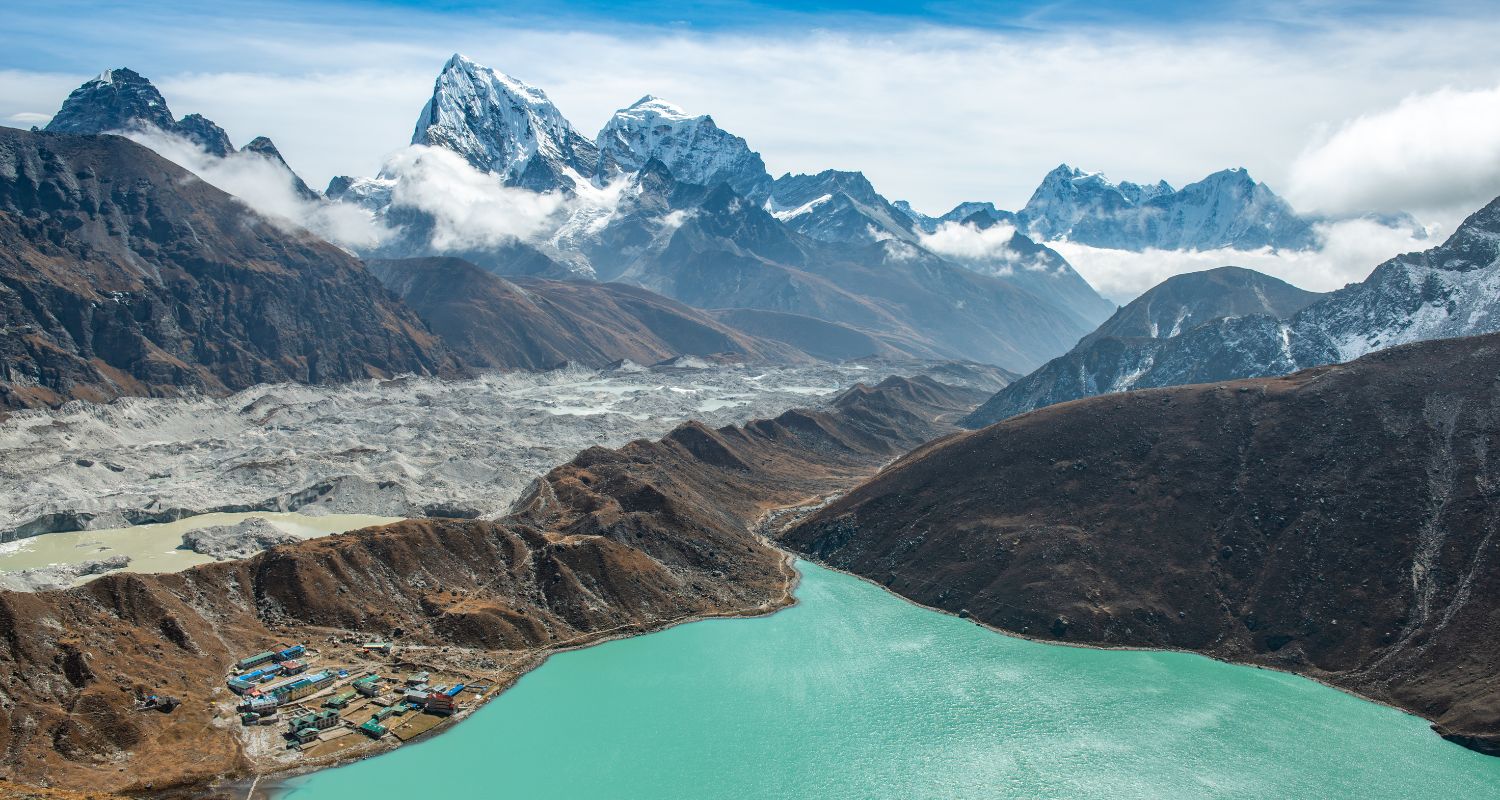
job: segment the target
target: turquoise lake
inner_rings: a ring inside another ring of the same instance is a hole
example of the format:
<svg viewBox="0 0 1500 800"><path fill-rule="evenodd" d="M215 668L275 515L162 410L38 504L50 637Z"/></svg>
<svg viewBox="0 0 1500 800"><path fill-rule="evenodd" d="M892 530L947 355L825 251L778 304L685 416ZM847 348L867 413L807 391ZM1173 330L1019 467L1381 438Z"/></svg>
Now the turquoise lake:
<svg viewBox="0 0 1500 800"><path fill-rule="evenodd" d="M1000 635L960 619L919 608L863 581L802 562L798 605L766 618L705 621L556 656L448 733L369 760L295 779L286 786L286 800L347 800L395 796L453 798L1100 798L1392 798L1500 798L1500 761L1442 741L1418 718L1286 674L1228 665L1190 654L1092 650L1041 644Z"/></svg>

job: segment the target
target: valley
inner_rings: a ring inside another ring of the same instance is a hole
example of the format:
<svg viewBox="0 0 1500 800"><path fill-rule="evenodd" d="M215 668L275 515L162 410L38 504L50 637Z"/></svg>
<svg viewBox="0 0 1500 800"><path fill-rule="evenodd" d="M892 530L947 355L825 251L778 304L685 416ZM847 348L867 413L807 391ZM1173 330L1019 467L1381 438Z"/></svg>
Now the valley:
<svg viewBox="0 0 1500 800"><path fill-rule="evenodd" d="M10 676L0 714L7 780L125 792L204 791L242 776L315 766L377 752L402 737L379 732L369 743L341 723L326 732L342 744L322 748L323 735L315 732L306 752L266 747L279 734L237 718L238 699L226 688L226 670L239 659L293 642L307 647L309 675L333 685L311 684L315 699L342 688L324 667L389 680L422 670L494 695L553 651L708 616L766 613L787 603L793 574L783 553L758 538L757 523L772 508L801 504L852 485L904 451L943 432L984 394L919 378L855 385L819 410L795 410L733 428L686 422L658 441L638 439L614 450L593 446L534 482L503 517L495 520L415 519L276 547L258 555L164 574L109 573L72 589L38 592L0 592L0 614L11 632L0 658ZM181 702L168 715L135 711L147 696L169 696ZM184 741L194 741L195 761L169 757ZM360 652L360 643L390 641L390 653ZM273 704L267 717L284 732L288 721ZM477 705L467 694L459 700L459 717Z"/></svg>
<svg viewBox="0 0 1500 800"><path fill-rule="evenodd" d="M876 373L871 365L758 368L701 364L697 366L490 374L458 381L411 377L330 387L266 385L222 398L126 399L107 405L19 412L0 423L0 445L8 453L0 469L0 542L48 532L170 521L183 516L213 512L297 511L303 514L350 513L396 517L501 515L534 478L589 446L619 446L635 438L659 436L689 418L719 426L817 403Z"/></svg>

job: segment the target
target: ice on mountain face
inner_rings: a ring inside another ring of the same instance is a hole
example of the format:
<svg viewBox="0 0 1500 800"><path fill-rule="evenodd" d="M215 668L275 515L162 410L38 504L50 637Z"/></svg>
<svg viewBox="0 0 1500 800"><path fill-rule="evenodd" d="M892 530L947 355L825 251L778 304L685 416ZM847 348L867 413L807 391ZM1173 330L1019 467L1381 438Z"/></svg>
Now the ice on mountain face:
<svg viewBox="0 0 1500 800"><path fill-rule="evenodd" d="M914 243L918 240L915 224L910 215L889 202L878 193L862 173L831 170L813 175L783 175L770 185L764 203L765 210L798 232L821 241L840 243L871 243L894 239Z"/></svg>
<svg viewBox="0 0 1500 800"><path fill-rule="evenodd" d="M433 93L421 112L412 139L412 144L444 148L456 153L477 169L501 176L505 181L538 189L567 188L595 174L598 157L596 146L576 131L542 91L502 73L482 66L461 55L454 55L445 65L435 83Z"/></svg>
<svg viewBox="0 0 1500 800"><path fill-rule="evenodd" d="M623 368L617 371L564 370L546 373L491 373L465 381L409 378L337 386L263 385L226 398L126 399L102 406L74 402L57 411L19 411L0 423L0 540L11 539L17 527L48 514L77 512L91 529L124 526L126 512L151 514L179 508L194 513L245 505L258 509L405 516L503 513L532 479L591 445L615 447L637 438L661 436L687 418L718 426L775 415L788 408L814 406L857 381L875 382L866 368L835 365L754 369L698 363L670 368Z"/></svg>
<svg viewBox="0 0 1500 800"><path fill-rule="evenodd" d="M773 216L780 220L785 221L810 213L816 208L832 199L832 194L824 194L796 207L788 208L781 208L773 201L768 201L766 208Z"/></svg>
<svg viewBox="0 0 1500 800"><path fill-rule="evenodd" d="M675 105L648 95L627 108L617 111L601 130L595 140L599 153L599 175L639 171L652 159L660 160L678 181L709 187L725 182L740 195L756 195L770 180L761 157L749 147L744 139L720 129L709 115L691 116Z"/></svg>
<svg viewBox="0 0 1500 800"><path fill-rule="evenodd" d="M1149 185L1110 182L1105 176L1062 165L1047 175L1019 215L1022 228L1042 240L1067 240L1097 247L1131 250L1203 250L1227 247L1242 249L1272 248L1307 249L1317 244L1311 220L1299 216L1266 186L1253 180L1244 169L1223 170L1176 191L1164 181Z"/></svg>
<svg viewBox="0 0 1500 800"><path fill-rule="evenodd" d="M1382 263L1365 279L1307 304L1284 320L1267 313L1220 317L1190 324L1173 323L1169 338L1145 338L1135 334L1106 334L1103 329L1084 339L1077 348L1002 390L969 418L967 424L987 424L1046 405L1106 392L1284 374L1301 369L1352 360L1377 350L1420 341L1500 332L1500 202L1499 198L1469 217L1445 243L1424 252L1402 255ZM1179 276L1138 298L1138 303L1187 276Z"/></svg>

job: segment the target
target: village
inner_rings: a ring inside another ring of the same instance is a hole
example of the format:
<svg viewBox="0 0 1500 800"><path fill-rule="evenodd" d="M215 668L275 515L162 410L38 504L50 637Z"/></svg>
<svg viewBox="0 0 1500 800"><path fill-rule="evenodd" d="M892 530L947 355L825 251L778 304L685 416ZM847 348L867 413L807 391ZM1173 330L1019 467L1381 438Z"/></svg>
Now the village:
<svg viewBox="0 0 1500 800"><path fill-rule="evenodd" d="M249 751L270 755L276 750L317 761L340 760L367 745L404 743L430 731L454 715L478 706L494 687L493 680L450 670L438 671L404 660L391 642L348 643L332 639L317 648L304 643L279 643L238 660L224 683L234 697L234 710L244 731Z"/></svg>

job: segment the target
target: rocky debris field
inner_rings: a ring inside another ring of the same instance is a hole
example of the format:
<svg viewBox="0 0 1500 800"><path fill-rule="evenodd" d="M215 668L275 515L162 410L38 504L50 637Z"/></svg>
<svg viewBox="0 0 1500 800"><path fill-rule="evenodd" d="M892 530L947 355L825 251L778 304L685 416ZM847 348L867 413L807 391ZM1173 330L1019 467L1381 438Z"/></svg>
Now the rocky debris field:
<svg viewBox="0 0 1500 800"><path fill-rule="evenodd" d="M263 519L251 518L234 525L219 525L189 531L183 534L181 547L220 560L244 558L276 545L301 541L302 537L281 530Z"/></svg>
<svg viewBox="0 0 1500 800"><path fill-rule="evenodd" d="M9 572L0 572L0 589L14 591L45 591L70 587L78 578L102 574L129 566L131 559L125 555L115 555L102 559L90 560L75 564L61 564Z"/></svg>
<svg viewBox="0 0 1500 800"><path fill-rule="evenodd" d="M295 510L305 513L361 513L403 517L500 515L534 478L590 446L616 447L636 438L660 436L688 418L718 426L773 415L787 408L812 406L859 381L874 382L885 375L872 365L759 368L741 366L639 367L628 364L609 371L563 370L545 373L490 373L468 380L409 378L324 387L287 384L261 386L222 398L126 398L107 405L71 403L56 411L23 410L0 422L0 449L8 454L0 465L0 542L51 531L105 528L164 521L210 511Z"/></svg>

